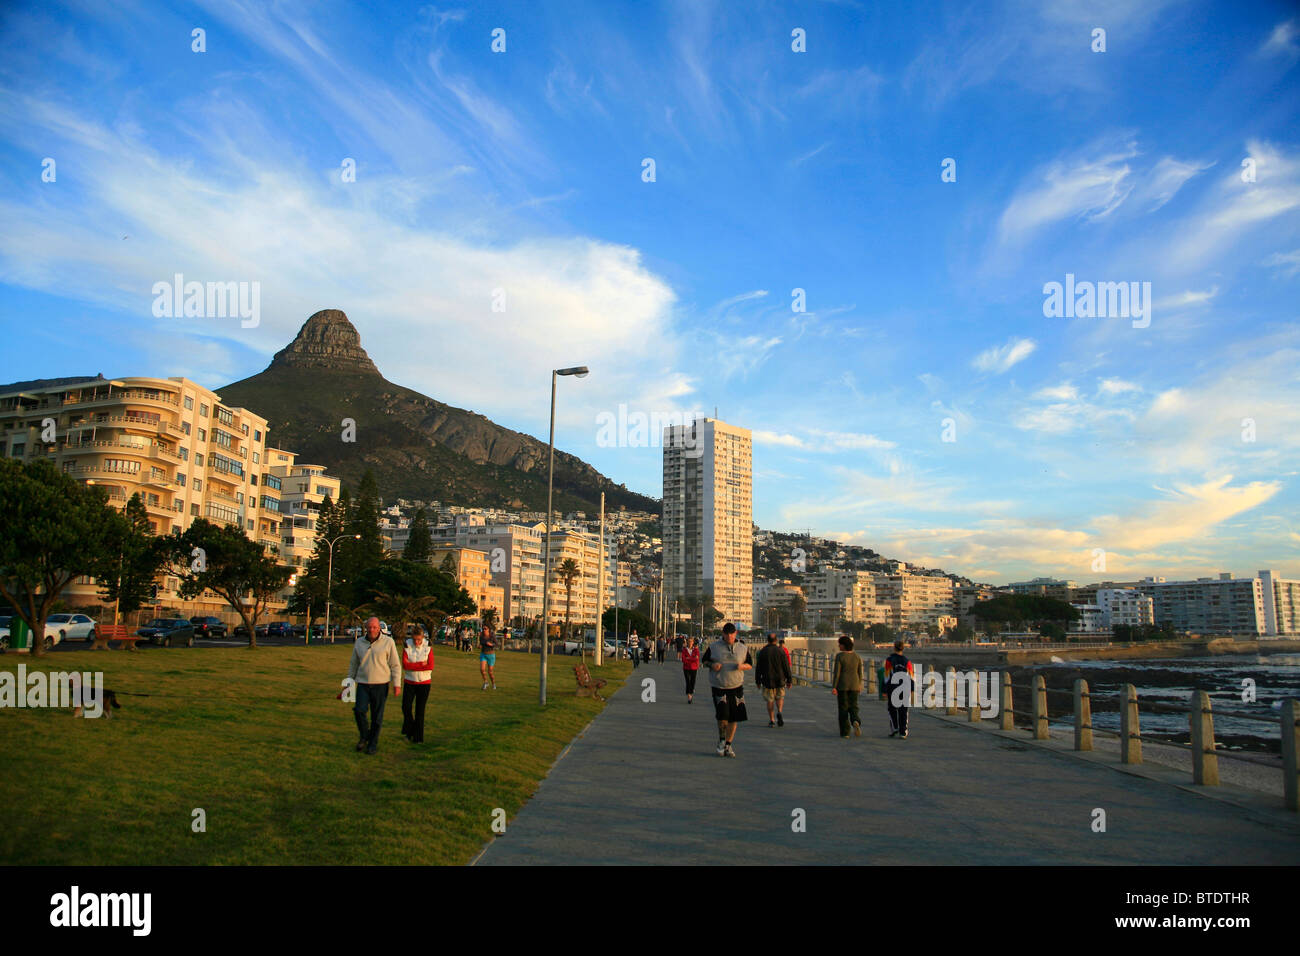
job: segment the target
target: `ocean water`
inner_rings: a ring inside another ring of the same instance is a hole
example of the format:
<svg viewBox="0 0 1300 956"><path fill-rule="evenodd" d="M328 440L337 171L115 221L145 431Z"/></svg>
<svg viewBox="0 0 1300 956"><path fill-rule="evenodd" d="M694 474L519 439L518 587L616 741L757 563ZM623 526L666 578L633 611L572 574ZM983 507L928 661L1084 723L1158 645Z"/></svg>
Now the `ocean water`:
<svg viewBox="0 0 1300 956"><path fill-rule="evenodd" d="M1290 698L1300 700L1300 655L1250 655L1122 661L1088 660L1035 665L1013 671L1017 687L1024 681L1022 673L1042 673L1049 688L1070 688L1076 676L1087 680L1092 698L1093 726L1100 730L1119 731L1119 713L1115 702L1097 699L1118 696L1123 684L1133 683L1140 703L1155 702L1187 708L1196 689L1208 691L1214 716L1215 737L1223 749L1257 750L1275 753L1279 751L1281 701ZM1139 708L1142 735L1186 742L1191 738L1187 713L1155 713ZM1062 694L1048 694L1053 726L1070 726L1070 714L1056 715L1070 706ZM1264 717L1266 721L1237 716Z"/></svg>

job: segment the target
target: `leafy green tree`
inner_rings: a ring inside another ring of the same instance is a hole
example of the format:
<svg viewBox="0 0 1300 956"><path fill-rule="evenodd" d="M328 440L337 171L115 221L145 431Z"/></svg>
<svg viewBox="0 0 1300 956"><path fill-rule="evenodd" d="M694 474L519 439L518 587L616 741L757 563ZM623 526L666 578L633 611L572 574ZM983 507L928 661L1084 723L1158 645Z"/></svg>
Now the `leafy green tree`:
<svg viewBox="0 0 1300 956"><path fill-rule="evenodd" d="M874 643L889 643L895 639L895 633L892 628L885 624L877 622L870 625L867 630L867 637Z"/></svg>
<svg viewBox="0 0 1300 956"><path fill-rule="evenodd" d="M955 641L965 642L969 642L974 639L975 633L972 627L966 624L959 624L950 633L951 639Z"/></svg>
<svg viewBox="0 0 1300 956"><path fill-rule="evenodd" d="M941 631L937 623L932 622L925 625L925 631L928 637L932 639L937 639L940 635Z"/></svg>
<svg viewBox="0 0 1300 956"><path fill-rule="evenodd" d="M364 572L356 583L356 589L361 595L363 604L373 603L380 594L393 598L432 598L429 607L444 616L457 617L474 614L477 608L473 600L463 588L428 564L397 558L388 560Z"/></svg>
<svg viewBox="0 0 1300 956"><path fill-rule="evenodd" d="M835 631L834 622L828 618L819 618L815 630L818 635L829 636L833 635Z"/></svg>
<svg viewBox="0 0 1300 956"><path fill-rule="evenodd" d="M249 647L256 648L256 624L270 603L285 586L291 573L289 569L278 565L273 557L236 527L221 526L198 517L183 534L170 538L172 570L180 579L180 596L189 601L209 589L222 598L240 617L248 631Z"/></svg>
<svg viewBox="0 0 1300 956"><path fill-rule="evenodd" d="M90 574L98 579L117 572L119 557L115 544L125 534L122 516L109 505L103 488L82 484L43 459L26 465L14 459L0 459L0 595L32 631L31 654L43 655L45 623L66 587L79 576Z"/></svg>
<svg viewBox="0 0 1300 956"><path fill-rule="evenodd" d="M625 608L619 608L617 614L617 622L619 631L626 633L636 630L640 636L648 636L651 632L651 621L649 617L637 610L629 610ZM602 630L614 633L615 625L615 607L607 608L602 616Z"/></svg>
<svg viewBox="0 0 1300 956"><path fill-rule="evenodd" d="M154 533L139 493L134 493L127 502L114 525L109 547L110 565L97 580L102 601L116 604L119 616L124 617L139 609L152 599L154 582L168 558L168 542ZM117 554L116 568L112 568L111 551Z"/></svg>
<svg viewBox="0 0 1300 956"><path fill-rule="evenodd" d="M496 608L485 608L480 610L479 615L482 624L495 631L498 617L498 612Z"/></svg>
<svg viewBox="0 0 1300 956"><path fill-rule="evenodd" d="M420 562L427 562L430 558L432 550L432 535L429 527L424 509L419 509L412 520L409 530L409 536L401 556L406 560Z"/></svg>
<svg viewBox="0 0 1300 956"><path fill-rule="evenodd" d="M370 602L362 610L368 615L373 615L390 622L395 640L402 641L410 634L410 624L423 623L430 635L434 629L433 624L447 616L438 608L438 601L436 597L404 594L386 594L382 592L375 592Z"/></svg>
<svg viewBox="0 0 1300 956"><path fill-rule="evenodd" d="M358 485L356 496L351 506L345 531L360 536L350 553L354 572L359 573L384 561L383 541L379 522L380 504L376 480L372 471L367 469Z"/></svg>
<svg viewBox="0 0 1300 956"><path fill-rule="evenodd" d="M1066 630L1064 626L1057 621L1049 620L1042 623L1039 628L1039 632L1042 637L1054 641L1063 641L1066 637Z"/></svg>

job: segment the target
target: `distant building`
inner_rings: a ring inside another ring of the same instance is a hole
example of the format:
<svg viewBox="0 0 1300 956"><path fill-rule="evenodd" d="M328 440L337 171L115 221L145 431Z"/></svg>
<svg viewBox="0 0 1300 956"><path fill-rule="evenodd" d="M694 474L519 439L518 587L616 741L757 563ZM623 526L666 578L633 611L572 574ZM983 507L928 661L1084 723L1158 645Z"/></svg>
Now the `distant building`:
<svg viewBox="0 0 1300 956"><path fill-rule="evenodd" d="M1264 634L1274 636L1300 634L1300 581L1280 579L1272 570L1262 570L1257 572L1261 585L1262 595L1264 602Z"/></svg>
<svg viewBox="0 0 1300 956"><path fill-rule="evenodd" d="M1202 578L1192 581L1158 583L1151 578L1137 584L1137 590L1152 597L1154 621L1159 625L1168 625L1178 631L1212 635L1244 635L1255 636L1265 633L1266 621L1263 587L1259 577L1234 579L1230 573L1222 573L1218 579Z"/></svg>
<svg viewBox="0 0 1300 956"><path fill-rule="evenodd" d="M490 554L473 548L459 547L452 544L441 543L433 545L430 560L434 567L440 567L449 556L454 569L456 583L464 588L477 607L479 613L490 608L496 610L498 627L507 623L504 588L493 583L490 568Z"/></svg>
<svg viewBox="0 0 1300 956"><path fill-rule="evenodd" d="M752 432L711 418L703 418L689 425L665 427L663 435L663 560L665 587L670 595L695 599L711 593L714 605L726 620L746 623L753 609L752 578L753 533L752 514Z"/></svg>
<svg viewBox="0 0 1300 956"><path fill-rule="evenodd" d="M1107 629L1112 629L1117 626L1127 626L1138 627L1152 625L1155 621L1153 599L1148 595L1134 589L1096 588L1094 604L1102 610L1102 626Z"/></svg>

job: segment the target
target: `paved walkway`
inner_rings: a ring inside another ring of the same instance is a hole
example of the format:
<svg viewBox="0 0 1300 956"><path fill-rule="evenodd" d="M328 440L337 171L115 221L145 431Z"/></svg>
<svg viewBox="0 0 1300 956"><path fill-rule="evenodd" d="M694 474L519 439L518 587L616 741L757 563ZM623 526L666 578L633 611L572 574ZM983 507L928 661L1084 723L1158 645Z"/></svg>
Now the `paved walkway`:
<svg viewBox="0 0 1300 956"><path fill-rule="evenodd" d="M1123 773L1107 754L1085 759L1064 751L1060 742L1039 746L1023 731L1000 733L988 722L980 729L914 710L909 739L889 738L884 701L862 699L863 737L839 738L833 698L823 687L795 687L786 701L786 727L768 730L764 703L752 684L745 695L751 719L738 730L735 760L716 756L716 730L704 675L694 704L687 706L677 666L642 665L552 769L535 796L477 860L478 865L561 864L1182 864L1300 864L1300 823L1277 799L1231 788L1193 788L1186 773L1147 766ZM657 703L642 702L640 681L656 679ZM1094 807L1106 810L1106 833L1091 830ZM796 808L805 812L806 832L793 831Z"/></svg>

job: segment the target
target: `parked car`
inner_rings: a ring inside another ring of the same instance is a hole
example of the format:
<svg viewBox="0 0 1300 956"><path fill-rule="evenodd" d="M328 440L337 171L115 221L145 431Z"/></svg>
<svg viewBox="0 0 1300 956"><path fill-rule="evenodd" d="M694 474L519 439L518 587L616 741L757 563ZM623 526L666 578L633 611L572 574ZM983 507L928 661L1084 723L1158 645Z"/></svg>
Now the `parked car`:
<svg viewBox="0 0 1300 956"><path fill-rule="evenodd" d="M289 622L271 622L266 625L265 636L289 637L293 637L293 625Z"/></svg>
<svg viewBox="0 0 1300 956"><path fill-rule="evenodd" d="M565 640L564 645L564 653L572 656L576 656L583 652L594 655L595 649L595 640L588 640L584 642L573 640ZM603 654L612 658L616 652L614 645L607 641L603 644Z"/></svg>
<svg viewBox="0 0 1300 956"><path fill-rule="evenodd" d="M93 641L95 630L95 621L83 614L60 613L51 615L47 619L45 632L47 648L66 640L83 640L87 642Z"/></svg>
<svg viewBox="0 0 1300 956"><path fill-rule="evenodd" d="M218 618L211 616L197 616L189 619L194 628L196 636L202 638L224 638L227 634L227 625Z"/></svg>
<svg viewBox="0 0 1300 956"><path fill-rule="evenodd" d="M0 650L7 650L9 645L10 635L10 624L12 617L11 615L0 616Z"/></svg>
<svg viewBox="0 0 1300 956"><path fill-rule="evenodd" d="M193 647L195 636L194 626L185 618L157 618L135 632L142 639L147 640L152 644L172 647L182 644L188 647Z"/></svg>

